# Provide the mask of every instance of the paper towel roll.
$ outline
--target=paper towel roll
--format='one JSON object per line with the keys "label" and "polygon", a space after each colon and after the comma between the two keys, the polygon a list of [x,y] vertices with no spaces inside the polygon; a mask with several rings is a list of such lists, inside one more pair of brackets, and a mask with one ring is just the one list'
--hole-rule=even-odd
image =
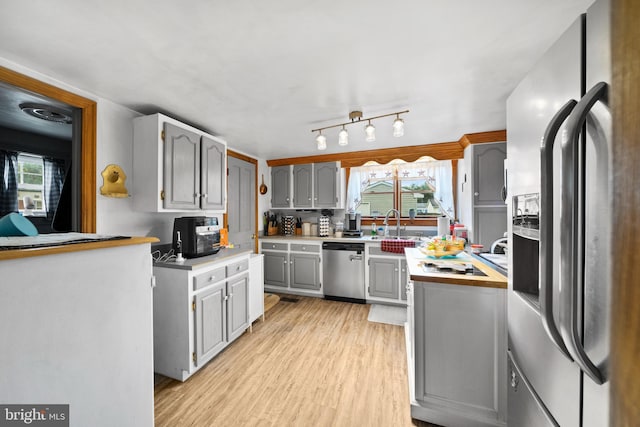
{"label": "paper towel roll", "polygon": [[442,216],[437,218],[437,235],[440,236],[445,236],[450,234],[449,222],[449,218],[445,216]]}

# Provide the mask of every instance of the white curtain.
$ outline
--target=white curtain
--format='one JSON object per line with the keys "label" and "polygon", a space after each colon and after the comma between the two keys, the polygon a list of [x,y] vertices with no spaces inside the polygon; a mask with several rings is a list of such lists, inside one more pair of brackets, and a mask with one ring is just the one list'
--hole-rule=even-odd
{"label": "white curtain", "polygon": [[454,210],[452,180],[452,164],[450,160],[443,161],[434,161],[407,163],[397,165],[398,177],[425,177],[430,185],[434,187],[434,197],[440,206],[442,212],[451,218],[455,218]]}
{"label": "white curtain", "polygon": [[350,174],[347,189],[347,211],[356,211],[362,200],[362,191],[373,181],[385,179],[390,179],[392,180],[395,174],[395,165],[377,165],[373,165],[358,167],[354,167],[350,169]]}
{"label": "white curtain", "polygon": [[62,191],[65,176],[64,161],[62,160],[50,158],[43,158],[44,166],[44,175],[43,179],[44,183],[44,196],[46,205],[47,217],[52,220],[57,209],[57,208]]}
{"label": "white curtain", "polygon": [[452,164],[450,160],[438,161],[422,161],[410,163],[398,163],[383,165],[376,165],[351,168],[347,191],[347,211],[356,211],[362,199],[362,190],[368,186],[372,180],[391,179],[395,176],[401,178],[426,178],[429,185],[434,188],[434,196],[442,211],[451,218],[455,218],[454,211],[452,180]]}

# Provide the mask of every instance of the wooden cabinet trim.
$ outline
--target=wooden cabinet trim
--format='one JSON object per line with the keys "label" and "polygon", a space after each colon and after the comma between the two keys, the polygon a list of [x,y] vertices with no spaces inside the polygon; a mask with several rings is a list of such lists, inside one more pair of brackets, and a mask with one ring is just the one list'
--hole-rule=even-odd
{"label": "wooden cabinet trim", "polygon": [[343,168],[362,166],[365,162],[373,160],[383,164],[395,159],[400,159],[410,162],[424,156],[430,156],[438,160],[451,160],[464,158],[464,148],[470,144],[492,142],[506,142],[506,130],[495,131],[466,134],[457,141],[411,146],[398,147],[382,149],[308,156],[268,160],[267,163],[269,167],[277,166],[310,163],[331,162],[340,161]]}

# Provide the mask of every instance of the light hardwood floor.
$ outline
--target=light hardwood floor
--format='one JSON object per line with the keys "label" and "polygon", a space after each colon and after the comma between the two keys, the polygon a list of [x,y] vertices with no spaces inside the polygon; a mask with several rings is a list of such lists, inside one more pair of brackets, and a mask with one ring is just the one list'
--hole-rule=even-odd
{"label": "light hardwood floor", "polygon": [[280,301],[266,314],[266,322],[254,322],[253,333],[246,333],[184,383],[164,378],[155,386],[155,426],[430,426],[410,418],[404,331],[403,327],[367,322],[369,305],[352,304],[289,295],[299,302]]}

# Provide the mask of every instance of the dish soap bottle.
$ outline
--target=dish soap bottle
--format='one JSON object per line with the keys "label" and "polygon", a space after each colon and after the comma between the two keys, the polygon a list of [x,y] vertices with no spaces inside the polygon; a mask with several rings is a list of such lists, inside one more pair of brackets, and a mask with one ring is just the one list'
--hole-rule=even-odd
{"label": "dish soap bottle", "polygon": [[374,236],[375,236],[377,232],[377,228],[375,223],[374,221],[371,225],[371,235]]}

